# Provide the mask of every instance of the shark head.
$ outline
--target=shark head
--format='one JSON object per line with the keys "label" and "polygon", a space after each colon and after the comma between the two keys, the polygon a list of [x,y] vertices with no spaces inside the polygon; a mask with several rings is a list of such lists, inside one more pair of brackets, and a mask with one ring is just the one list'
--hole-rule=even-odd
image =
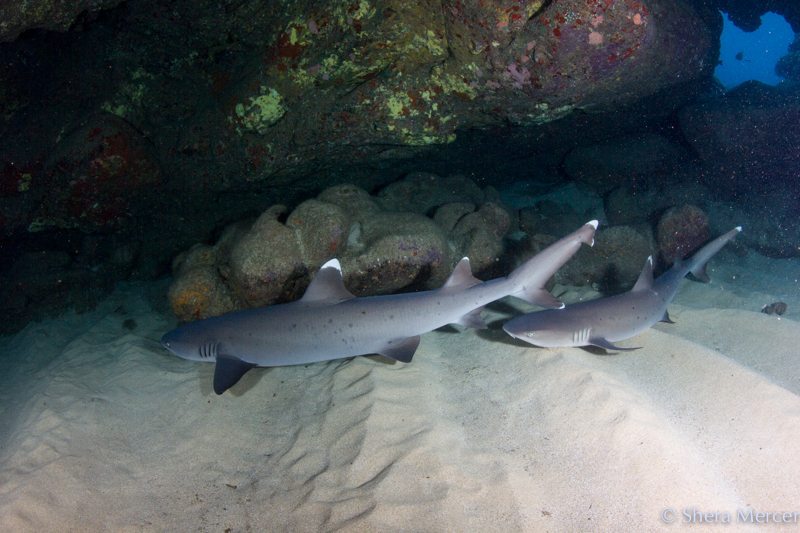
{"label": "shark head", "polygon": [[161,339],[161,343],[164,348],[181,358],[194,361],[209,362],[215,362],[218,352],[219,344],[212,339],[207,338],[193,325],[197,323],[190,323],[179,327],[163,335]]}
{"label": "shark head", "polygon": [[503,329],[510,335],[515,338],[532,345],[542,347],[556,347],[563,346],[563,335],[557,332],[542,330],[512,331],[512,328],[504,327]]}
{"label": "shark head", "polygon": [[524,342],[541,347],[557,347],[574,345],[571,342],[574,336],[572,331],[565,330],[563,326],[555,318],[559,316],[559,309],[519,316],[505,323],[503,329],[511,336]]}

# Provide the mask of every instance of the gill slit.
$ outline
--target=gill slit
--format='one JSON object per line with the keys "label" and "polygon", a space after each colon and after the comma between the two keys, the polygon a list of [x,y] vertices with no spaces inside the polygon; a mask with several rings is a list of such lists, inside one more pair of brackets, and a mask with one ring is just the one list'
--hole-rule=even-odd
{"label": "gill slit", "polygon": [[216,358],[218,352],[219,346],[219,342],[207,342],[198,346],[198,353],[201,359],[207,359]]}

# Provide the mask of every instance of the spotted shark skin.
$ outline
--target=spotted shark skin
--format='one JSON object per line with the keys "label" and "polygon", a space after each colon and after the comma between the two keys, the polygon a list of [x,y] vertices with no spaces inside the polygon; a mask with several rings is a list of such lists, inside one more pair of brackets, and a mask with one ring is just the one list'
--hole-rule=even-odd
{"label": "spotted shark skin", "polygon": [[521,265],[508,276],[483,282],[473,277],[467,257],[460,261],[443,287],[433,290],[391,295],[356,297],[345,288],[339,262],[335,258],[322,265],[301,299],[295,302],[239,311],[182,325],[162,337],[161,344],[177,356],[190,360],[215,363],[214,390],[219,395],[232,386],[251,368],[303,364],[361,355],[380,354],[402,362],[410,362],[420,341],[420,335],[448,324],[456,323],[471,327],[485,327],[479,312],[484,305],[509,295],[549,308],[564,306],[543,288],[549,278],[584,244],[593,245],[597,221],[593,220],[545,249]]}
{"label": "spotted shark skin", "polygon": [[608,350],[632,350],[638,348],[625,348],[615,345],[615,342],[636,336],[660,321],[670,322],[667,308],[673,299],[683,278],[690,272],[700,281],[709,281],[705,269],[708,260],[741,231],[741,227],[736,227],[705,245],[688,260],[674,264],[669,270],[654,280],[652,256],[648,258],[636,283],[631,291],[617,295],[569,305],[561,309],[553,309],[525,314],[514,318],[505,323],[503,329],[513,337],[538,347],[576,347],[593,345]]}

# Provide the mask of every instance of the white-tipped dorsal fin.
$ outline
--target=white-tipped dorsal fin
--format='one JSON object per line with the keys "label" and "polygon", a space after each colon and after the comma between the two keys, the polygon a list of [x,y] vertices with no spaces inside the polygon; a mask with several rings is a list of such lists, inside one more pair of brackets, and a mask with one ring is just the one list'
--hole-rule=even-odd
{"label": "white-tipped dorsal fin", "polygon": [[643,268],[632,290],[634,292],[646,290],[650,290],[653,285],[653,259],[651,254],[647,259]]}
{"label": "white-tipped dorsal fin", "polygon": [[465,257],[460,260],[443,286],[442,289],[465,289],[481,283],[481,281],[473,276],[471,270],[469,259]]}
{"label": "white-tipped dorsal fin", "polygon": [[344,284],[340,264],[338,260],[334,258],[323,264],[309,285],[300,301],[307,303],[335,303],[356,297],[347,290]]}

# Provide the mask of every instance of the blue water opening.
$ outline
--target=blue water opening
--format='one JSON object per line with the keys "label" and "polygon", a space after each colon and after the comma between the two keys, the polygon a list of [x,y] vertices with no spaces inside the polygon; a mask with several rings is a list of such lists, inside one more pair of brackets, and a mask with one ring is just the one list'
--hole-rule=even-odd
{"label": "blue water opening", "polygon": [[789,46],[794,39],[794,32],[783,16],[770,12],[764,14],[761,18],[761,25],[756,31],[746,32],[735,26],[726,13],[723,12],[724,23],[720,44],[720,62],[715,71],[716,76],[726,89],[730,89],[745,81],[756,80],[771,85],[775,85],[784,79],[775,73],[775,66],[778,60],[786,54]]}

